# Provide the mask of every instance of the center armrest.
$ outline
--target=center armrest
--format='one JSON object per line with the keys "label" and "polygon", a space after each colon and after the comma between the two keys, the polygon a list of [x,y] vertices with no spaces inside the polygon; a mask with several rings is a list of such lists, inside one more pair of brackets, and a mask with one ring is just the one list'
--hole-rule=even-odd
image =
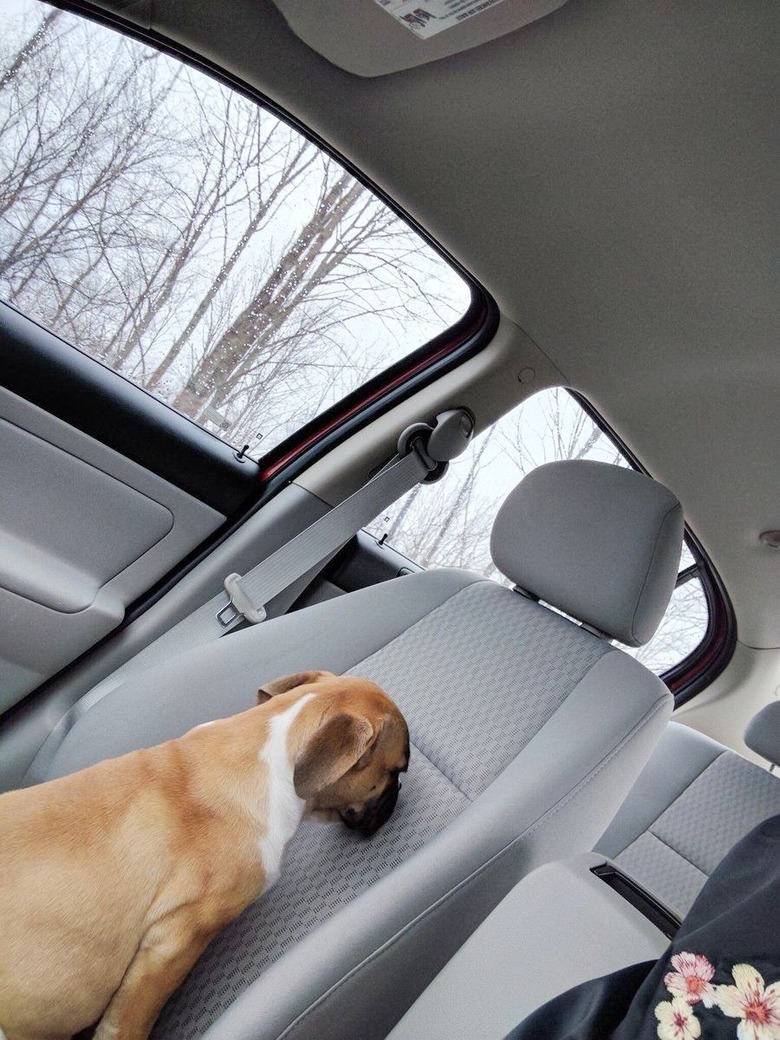
{"label": "center armrest", "polygon": [[581,983],[642,961],[658,959],[670,940],[636,908],[592,870],[605,862],[605,857],[588,852],[573,859],[547,864],[528,875],[511,890],[441,971],[390,1033],[389,1040],[501,1040],[513,1027],[548,1000]]}

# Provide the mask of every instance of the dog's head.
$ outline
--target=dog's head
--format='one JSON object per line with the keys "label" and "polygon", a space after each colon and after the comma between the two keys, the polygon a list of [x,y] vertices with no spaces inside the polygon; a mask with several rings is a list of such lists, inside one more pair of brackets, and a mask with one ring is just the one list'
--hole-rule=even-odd
{"label": "dog's head", "polygon": [[263,685],[258,692],[258,703],[263,704],[272,698],[282,697],[279,706],[307,697],[290,730],[288,745],[293,762],[295,793],[307,802],[307,813],[340,817],[345,824],[366,836],[373,834],[393,813],[400,789],[399,774],[407,770],[409,758],[409,739],[407,725],[397,706],[376,684],[358,677],[339,676],[323,671],[309,671],[279,678]]}

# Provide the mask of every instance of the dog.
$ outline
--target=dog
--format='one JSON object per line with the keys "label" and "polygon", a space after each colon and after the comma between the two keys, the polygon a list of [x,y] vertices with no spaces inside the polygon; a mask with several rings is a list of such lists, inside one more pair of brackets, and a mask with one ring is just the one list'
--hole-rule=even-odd
{"label": "dog", "polygon": [[7,1040],[65,1040],[97,1022],[94,1040],[146,1040],[165,1002],[215,935],[276,881],[285,847],[304,815],[338,819],[368,837],[391,816],[409,759],[408,727],[398,708],[378,686],[364,679],[311,670],[277,679],[259,688],[258,706],[235,716],[200,725],[176,740],[109,760],[60,779],[0,796],[0,1027]]}

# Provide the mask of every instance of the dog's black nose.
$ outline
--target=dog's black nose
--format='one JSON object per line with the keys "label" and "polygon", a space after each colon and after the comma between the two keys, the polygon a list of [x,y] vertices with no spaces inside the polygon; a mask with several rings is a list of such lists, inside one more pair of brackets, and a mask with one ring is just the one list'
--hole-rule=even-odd
{"label": "dog's black nose", "polygon": [[374,802],[368,804],[365,811],[359,820],[353,825],[363,837],[370,837],[387,821],[395,808],[401,786],[396,776]]}

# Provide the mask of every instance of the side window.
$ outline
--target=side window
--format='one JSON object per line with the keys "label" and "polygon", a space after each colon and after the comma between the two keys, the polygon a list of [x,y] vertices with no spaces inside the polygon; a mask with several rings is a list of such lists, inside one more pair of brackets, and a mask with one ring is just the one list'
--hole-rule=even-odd
{"label": "side window", "polygon": [[0,297],[235,446],[249,445],[250,455],[264,454],[347,393],[456,322],[470,306],[470,288],[418,234],[323,151],[282,120],[233,89],[170,56],[98,24],[30,0],[9,0],[0,49]]}
{"label": "side window", "polygon": [[[493,519],[503,499],[522,477],[540,464],[565,459],[592,459],[626,467],[630,465],[610,438],[595,423],[569,392],[560,387],[541,391],[501,419],[474,441],[467,452],[453,462],[444,479],[429,487],[415,487],[369,530],[421,565],[465,567],[507,584],[490,558],[489,540]],[[695,651],[707,632],[708,607],[697,564],[687,545],[683,548],[677,586],[665,616],[653,640],[643,648],[623,648],[660,675]]]}

